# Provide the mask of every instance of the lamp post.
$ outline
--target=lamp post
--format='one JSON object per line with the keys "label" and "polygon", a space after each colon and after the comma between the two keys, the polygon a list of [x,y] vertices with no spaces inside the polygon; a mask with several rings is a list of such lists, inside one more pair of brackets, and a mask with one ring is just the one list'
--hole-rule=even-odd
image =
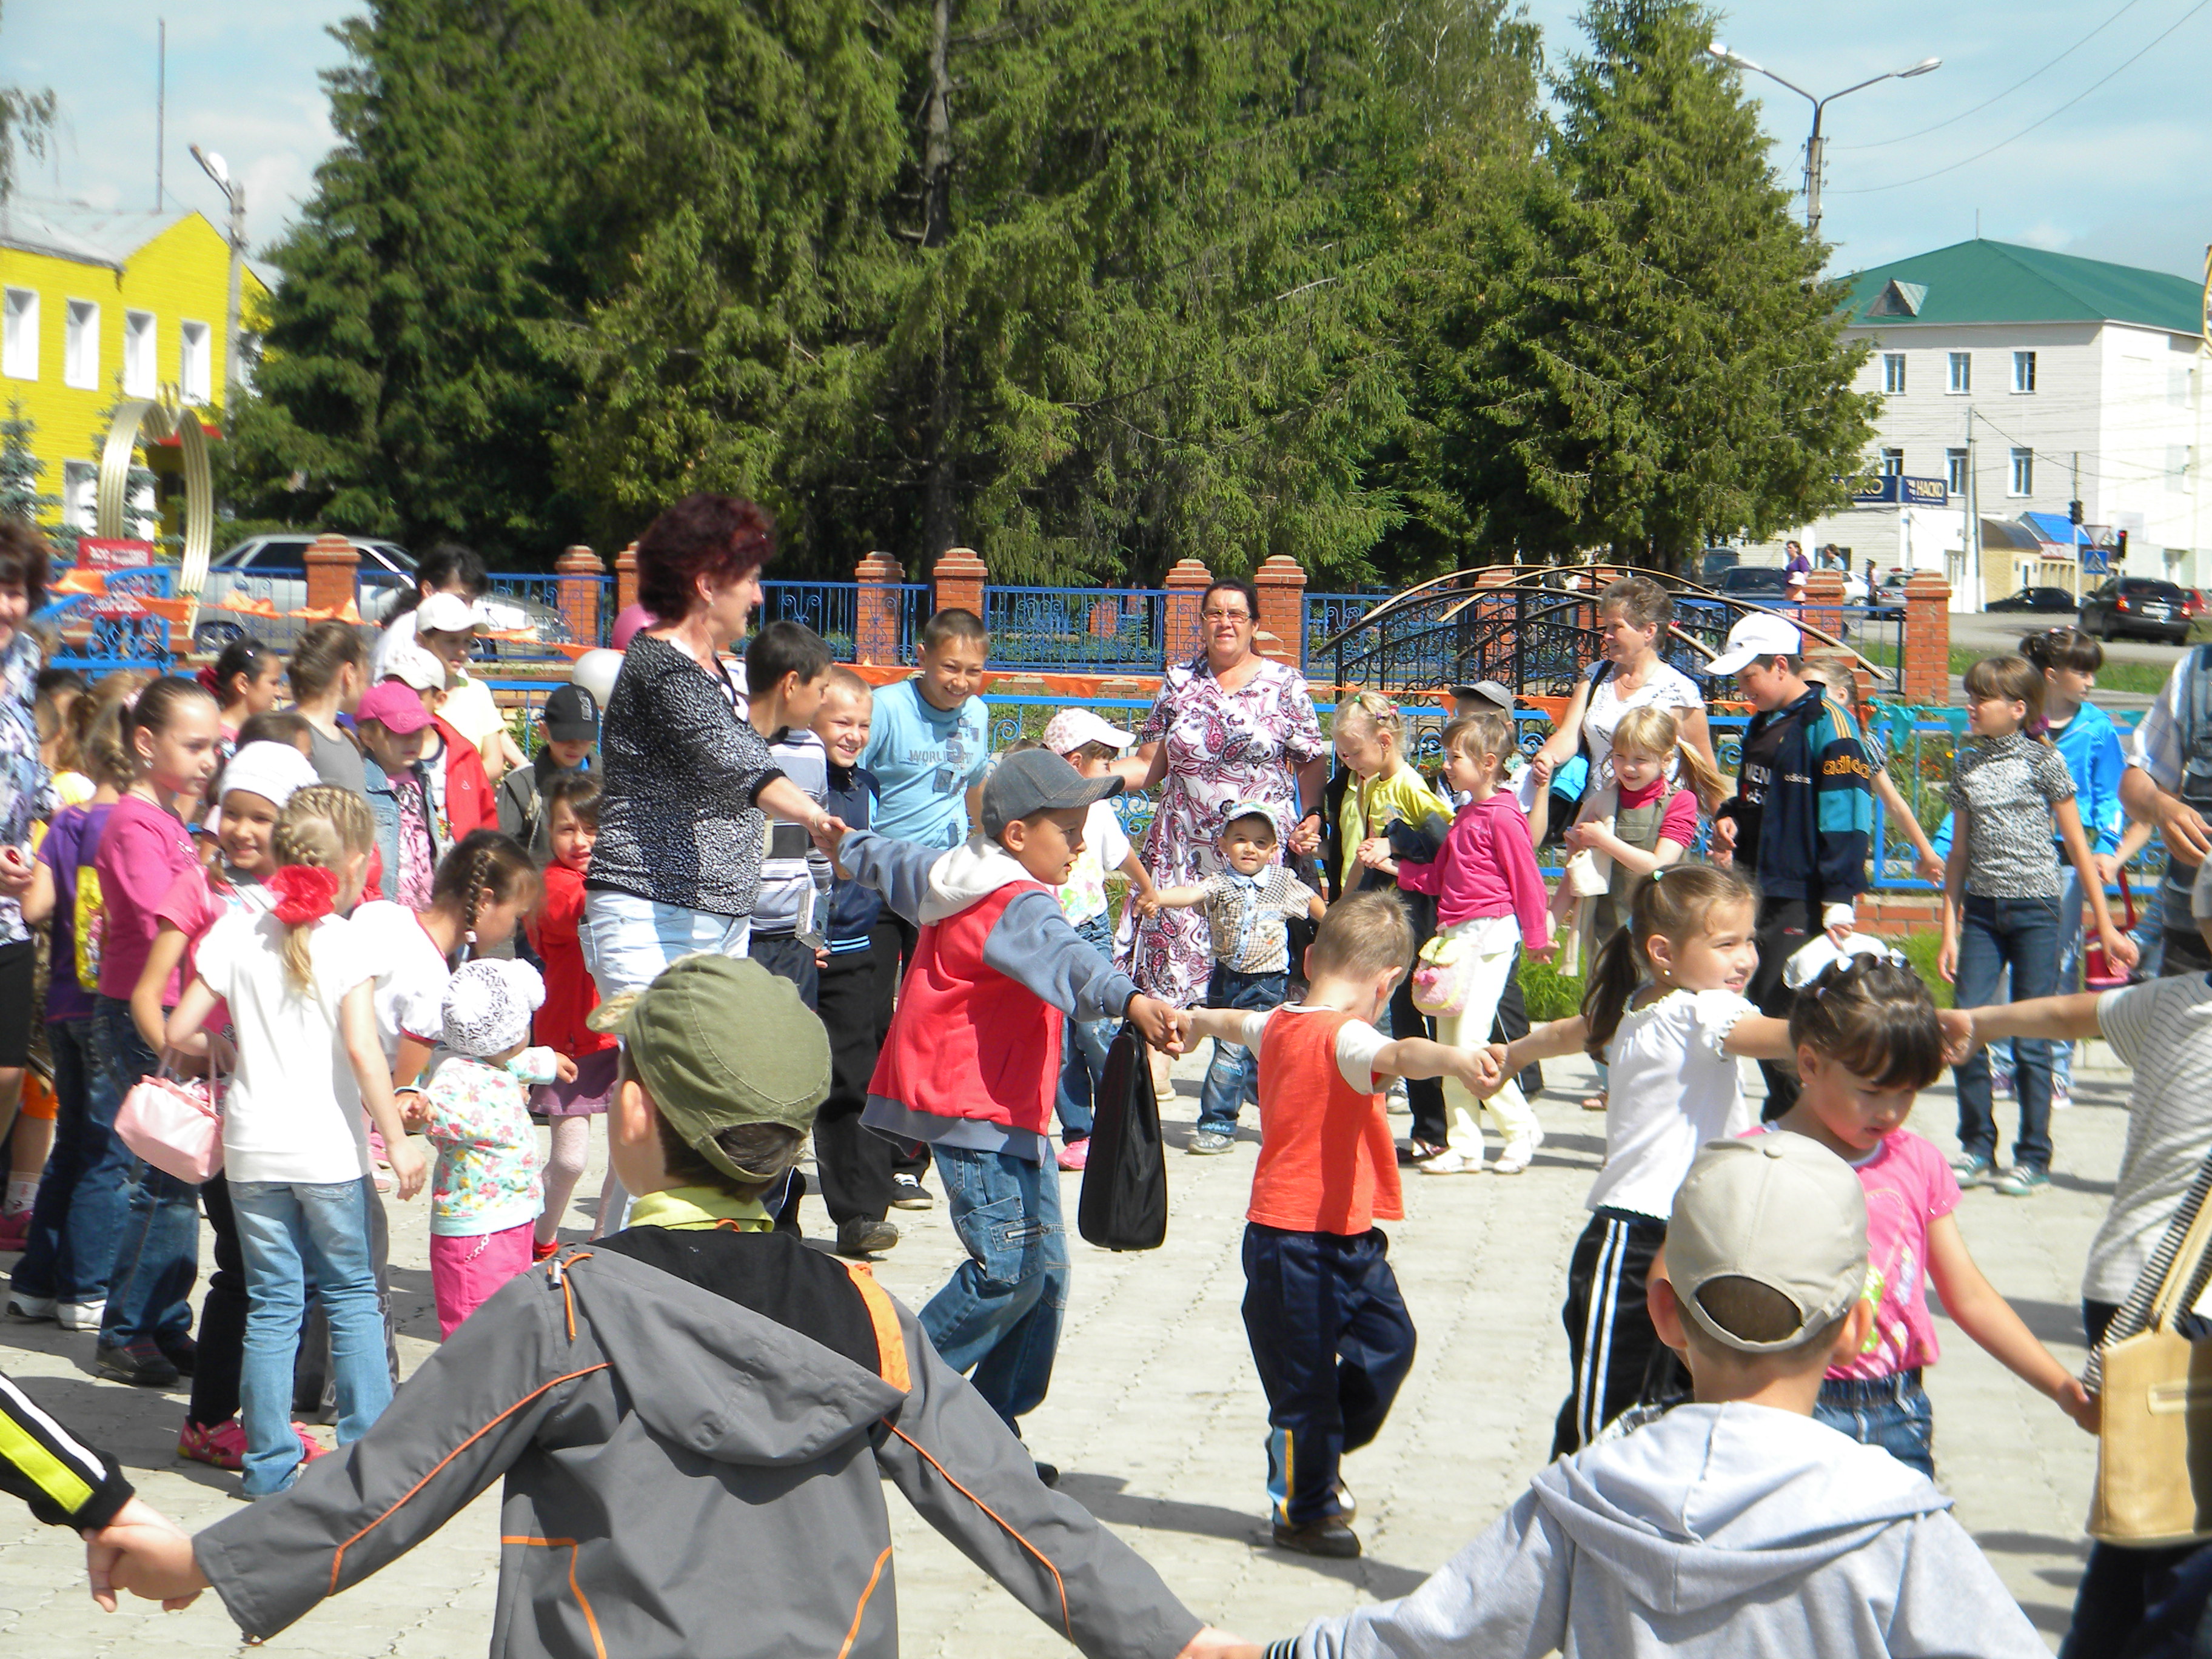
{"label": "lamp post", "polygon": [[225,407],[227,414],[242,382],[242,356],[240,346],[241,273],[245,252],[245,197],[242,183],[232,180],[222,155],[191,146],[189,153],[226,197],[229,209],[227,240],[229,252],[226,333]]}
{"label": "lamp post", "polygon": [[1820,194],[1824,158],[1823,115],[1827,104],[1845,95],[1891,79],[1911,78],[1941,68],[1942,59],[1931,57],[1910,67],[1881,74],[1824,97],[1817,97],[1780,76],[1735,53],[1717,40],[1707,48],[1713,57],[1736,68],[1760,74],[1803,97],[1813,105],[1813,123],[1804,153],[1808,231],[1817,235],[1821,216]]}

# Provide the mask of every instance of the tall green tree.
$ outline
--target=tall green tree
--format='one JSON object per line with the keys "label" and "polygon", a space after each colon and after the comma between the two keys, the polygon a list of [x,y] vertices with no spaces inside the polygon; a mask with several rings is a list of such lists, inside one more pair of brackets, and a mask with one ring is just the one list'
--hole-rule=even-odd
{"label": "tall green tree", "polygon": [[40,485],[46,465],[37,459],[33,445],[37,423],[25,414],[21,398],[10,398],[4,418],[0,418],[0,518],[19,518],[43,525],[60,501],[58,496],[46,492]]}

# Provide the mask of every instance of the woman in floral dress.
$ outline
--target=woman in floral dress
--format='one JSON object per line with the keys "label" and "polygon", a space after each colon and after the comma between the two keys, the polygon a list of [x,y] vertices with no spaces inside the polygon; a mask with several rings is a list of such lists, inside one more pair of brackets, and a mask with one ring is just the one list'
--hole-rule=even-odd
{"label": "woman in floral dress", "polygon": [[[1218,866],[1216,844],[1227,808],[1241,800],[1274,804],[1292,853],[1308,853],[1318,842],[1327,749],[1306,685],[1297,672],[1253,652],[1257,595],[1248,582],[1218,579],[1202,595],[1200,611],[1205,651],[1198,659],[1170,668],[1122,773],[1133,789],[1166,786],[1139,855],[1158,884],[1182,885],[1201,880]],[[1126,909],[1119,945],[1142,990],[1181,1007],[1202,1001],[1213,968],[1213,950],[1202,909],[1167,910],[1140,921]]]}

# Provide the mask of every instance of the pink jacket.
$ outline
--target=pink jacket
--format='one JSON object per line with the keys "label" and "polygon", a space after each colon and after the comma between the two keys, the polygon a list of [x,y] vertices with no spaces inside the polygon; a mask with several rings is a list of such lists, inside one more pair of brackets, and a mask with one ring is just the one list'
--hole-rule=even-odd
{"label": "pink jacket", "polygon": [[1511,915],[1517,918],[1524,943],[1534,947],[1547,939],[1547,896],[1535,858],[1528,823],[1510,790],[1499,789],[1482,801],[1460,808],[1434,862],[1401,861],[1398,878],[1401,887],[1435,896],[1438,902],[1438,926],[1449,927],[1466,921]]}

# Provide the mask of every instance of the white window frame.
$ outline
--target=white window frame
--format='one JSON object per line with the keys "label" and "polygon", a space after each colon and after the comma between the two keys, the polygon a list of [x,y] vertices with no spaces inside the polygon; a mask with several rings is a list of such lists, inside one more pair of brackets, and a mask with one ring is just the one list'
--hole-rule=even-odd
{"label": "white window frame", "polygon": [[0,374],[9,378],[36,382],[39,378],[40,307],[38,290],[10,287],[4,291],[4,338],[0,338]]}
{"label": "white window frame", "polygon": [[2008,476],[2008,496],[2015,499],[2027,498],[2033,494],[2033,471],[2034,453],[2032,448],[2014,447],[2010,450],[2010,467]]}
{"label": "white window frame", "polygon": [[2030,350],[2014,350],[2012,354],[2012,392],[2016,395],[2034,395],[2037,391],[2038,373],[2037,351]]}
{"label": "white window frame", "polygon": [[1968,351],[1954,351],[1948,354],[1948,392],[1949,395],[1970,395],[1972,389],[1972,354]]}
{"label": "white window frame", "polygon": [[100,388],[100,307],[97,301],[71,298],[67,300],[64,336],[64,384],[73,389],[96,390]]}
{"label": "white window frame", "polygon": [[159,387],[158,323],[155,313],[149,311],[126,309],[123,340],[123,392],[126,397],[149,398],[157,395]]}
{"label": "white window frame", "polygon": [[98,462],[88,460],[64,460],[62,465],[61,520],[64,529],[89,532],[95,527]]}
{"label": "white window frame", "polygon": [[1906,389],[1906,365],[1905,354],[1899,352],[1885,352],[1882,356],[1884,384],[1883,388],[1885,396],[1903,396]]}
{"label": "white window frame", "polygon": [[1882,477],[1903,477],[1905,470],[1904,450],[1897,447],[1884,447],[1881,452],[1880,471]]}
{"label": "white window frame", "polygon": [[1969,451],[1964,448],[1950,448],[1946,451],[1946,475],[1947,487],[1953,495],[1962,495],[1966,492]]}
{"label": "white window frame", "polygon": [[209,323],[193,319],[180,319],[178,325],[180,395],[186,404],[205,405],[212,401],[212,328]]}

